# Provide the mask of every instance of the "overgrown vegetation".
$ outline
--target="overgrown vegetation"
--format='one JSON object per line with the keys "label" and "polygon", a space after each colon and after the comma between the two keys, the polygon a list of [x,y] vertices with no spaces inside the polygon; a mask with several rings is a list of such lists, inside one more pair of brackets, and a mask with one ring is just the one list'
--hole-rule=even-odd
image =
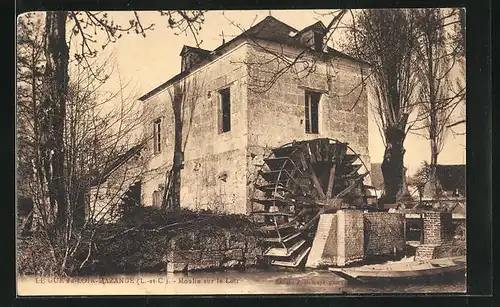
{"label": "overgrown vegetation", "polygon": [[[217,215],[207,211],[194,212],[184,208],[179,215],[169,215],[159,208],[146,207],[140,209],[132,215],[124,217],[114,224],[102,224],[97,227],[93,240],[83,239],[83,244],[93,244],[93,251],[83,266],[77,266],[87,257],[86,253],[77,254],[74,261],[67,265],[69,275],[90,275],[95,274],[102,275],[144,272],[159,272],[166,269],[166,255],[171,247],[170,240],[175,236],[179,243],[185,245],[183,249],[199,248],[206,245],[207,240],[217,241],[221,234],[228,232],[236,237],[255,235],[255,229],[251,221],[247,217],[239,215]],[[50,275],[59,274],[58,264],[51,256],[45,236],[37,232],[22,240],[18,246],[18,273],[22,275]]]}

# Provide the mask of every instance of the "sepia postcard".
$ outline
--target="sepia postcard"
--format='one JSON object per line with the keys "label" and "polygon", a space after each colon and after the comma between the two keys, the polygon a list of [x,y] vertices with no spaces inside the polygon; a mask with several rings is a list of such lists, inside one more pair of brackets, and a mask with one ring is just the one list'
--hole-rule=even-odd
{"label": "sepia postcard", "polygon": [[464,293],[466,289],[466,148],[465,9],[453,8],[388,9],[274,10],[76,11],[28,12],[17,16],[16,192],[16,259],[18,296],[103,295],[329,294],[386,293]]}

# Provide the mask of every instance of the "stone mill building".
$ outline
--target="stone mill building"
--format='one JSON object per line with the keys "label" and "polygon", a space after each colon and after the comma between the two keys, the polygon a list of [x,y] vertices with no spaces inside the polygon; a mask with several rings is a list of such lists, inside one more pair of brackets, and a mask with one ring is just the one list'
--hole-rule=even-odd
{"label": "stone mill building", "polygon": [[[166,170],[171,167],[174,153],[174,118],[171,101],[176,94],[176,87],[182,86],[186,98],[182,111],[184,167],[181,173],[181,206],[193,209],[210,209],[217,212],[245,214],[251,213],[253,185],[256,175],[270,149],[279,147],[289,142],[319,138],[337,139],[348,143],[366,165],[370,165],[368,147],[368,113],[367,96],[360,86],[363,72],[368,70],[367,64],[326,46],[323,39],[326,27],[320,21],[299,31],[269,15],[256,25],[211,51],[187,46],[182,47],[181,55],[181,72],[139,98],[146,117],[144,131],[152,136],[146,151],[150,158],[148,168],[160,170],[156,175],[141,181],[141,201],[144,206],[160,204],[157,197],[164,187]],[[296,59],[293,67],[283,68]]]}

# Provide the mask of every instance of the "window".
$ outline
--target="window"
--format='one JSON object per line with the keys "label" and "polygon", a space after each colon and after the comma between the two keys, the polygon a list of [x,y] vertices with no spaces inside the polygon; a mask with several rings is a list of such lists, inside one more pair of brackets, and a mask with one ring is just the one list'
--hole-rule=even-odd
{"label": "window", "polygon": [[231,127],[230,108],[230,92],[229,88],[225,88],[227,89],[224,89],[219,92],[220,96],[220,110],[219,115],[220,113],[219,126],[219,132],[222,133],[230,131]]}
{"label": "window", "polygon": [[161,150],[161,119],[158,119],[154,121],[153,126],[153,147],[154,153],[159,153]]}
{"label": "window", "polygon": [[321,95],[320,93],[306,91],[305,96],[305,133],[311,133],[318,134],[318,106]]}

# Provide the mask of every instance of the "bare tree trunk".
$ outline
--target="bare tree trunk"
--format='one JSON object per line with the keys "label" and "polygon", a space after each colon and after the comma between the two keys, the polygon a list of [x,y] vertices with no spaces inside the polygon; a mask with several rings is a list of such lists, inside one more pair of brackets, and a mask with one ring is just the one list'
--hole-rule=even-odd
{"label": "bare tree trunk", "polygon": [[167,209],[171,213],[180,213],[180,196],[181,178],[180,174],[182,169],[177,161],[177,157],[182,151],[182,140],[183,134],[182,127],[183,129],[182,115],[183,101],[185,97],[184,93],[185,89],[179,85],[175,85],[173,94],[171,92],[172,107],[174,115],[174,152],[171,171],[166,175],[166,179],[165,189],[162,201],[162,207]]}
{"label": "bare tree trunk", "polygon": [[431,157],[429,165],[428,175],[428,179],[424,187],[424,194],[425,198],[430,198],[435,199],[438,195],[437,196],[438,190],[438,185],[436,171],[438,155],[439,154],[438,147],[435,137],[433,139],[431,135],[430,141],[431,153]]}
{"label": "bare tree trunk", "polygon": [[389,127],[385,133],[386,137],[386,146],[382,164],[381,167],[384,180],[384,194],[380,201],[381,204],[395,203],[400,196],[404,193],[403,189],[404,171],[404,165],[403,163],[405,150],[403,144],[405,137],[405,131],[394,127]]}
{"label": "bare tree trunk", "polygon": [[181,108],[180,102],[176,107],[174,111],[175,130],[174,151],[172,182],[171,206],[170,210],[173,212],[180,212],[180,202],[181,174],[181,169],[176,160],[176,155],[181,153],[182,149],[182,131]]}
{"label": "bare tree trunk", "polygon": [[63,11],[46,13],[46,67],[45,72],[46,92],[42,102],[43,118],[43,125],[40,130],[42,137],[42,149],[49,192],[49,198],[52,207],[57,210],[56,223],[57,228],[65,227],[68,216],[68,203],[65,195],[66,191],[64,172],[64,127],[66,112],[66,97],[68,89],[68,48],[66,42],[66,28],[67,12]]}

